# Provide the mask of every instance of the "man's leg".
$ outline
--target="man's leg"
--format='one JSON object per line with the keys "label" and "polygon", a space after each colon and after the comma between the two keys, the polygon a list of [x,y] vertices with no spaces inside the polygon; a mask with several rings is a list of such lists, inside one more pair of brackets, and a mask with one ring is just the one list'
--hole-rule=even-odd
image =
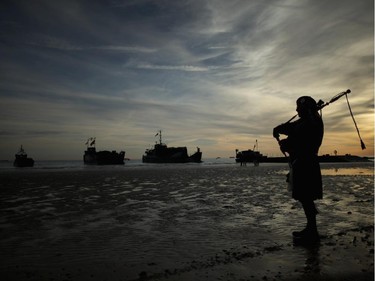
{"label": "man's leg", "polygon": [[313,200],[303,200],[305,201],[301,201],[307,221],[307,225],[305,229],[301,231],[299,231],[293,232],[293,236],[298,237],[310,236],[313,237],[318,237],[318,233],[316,221],[316,216],[318,213]]}

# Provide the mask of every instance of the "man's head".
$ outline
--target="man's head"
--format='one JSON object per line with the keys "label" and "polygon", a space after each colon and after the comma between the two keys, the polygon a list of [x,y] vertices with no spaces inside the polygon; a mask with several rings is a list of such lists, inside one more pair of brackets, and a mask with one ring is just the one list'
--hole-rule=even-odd
{"label": "man's head", "polygon": [[296,110],[298,113],[300,117],[302,117],[311,112],[316,112],[317,110],[317,106],[316,102],[312,97],[308,96],[301,96],[301,97],[297,99],[296,104],[297,104],[297,108]]}

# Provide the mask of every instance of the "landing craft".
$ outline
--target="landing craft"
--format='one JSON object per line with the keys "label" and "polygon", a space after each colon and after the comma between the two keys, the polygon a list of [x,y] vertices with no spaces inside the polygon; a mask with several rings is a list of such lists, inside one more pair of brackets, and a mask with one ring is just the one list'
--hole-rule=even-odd
{"label": "landing craft", "polygon": [[83,155],[84,164],[93,165],[124,165],[125,151],[122,151],[118,153],[115,151],[96,151],[95,143],[96,139],[94,138],[89,138],[86,143],[87,148]]}
{"label": "landing craft", "polygon": [[267,156],[265,156],[258,151],[256,151],[258,148],[258,143],[256,139],[256,144],[254,145],[253,150],[249,149],[248,150],[240,151],[237,148],[236,151],[236,156],[235,160],[237,163],[241,163],[241,167],[242,165],[246,165],[246,163],[254,163],[254,165],[259,165],[260,162],[264,162],[266,160]]}
{"label": "landing craft", "polygon": [[33,167],[34,163],[34,161],[33,159],[28,157],[22,145],[21,146],[19,152],[15,154],[15,159],[13,165],[13,166],[18,167]]}
{"label": "landing craft", "polygon": [[154,137],[159,136],[159,143],[155,144],[153,149],[148,149],[145,151],[145,155],[143,155],[142,160],[145,163],[183,163],[194,162],[199,163],[201,162],[202,154],[199,147],[197,147],[197,151],[192,155],[188,157],[187,148],[185,147],[167,147],[167,145],[162,142],[162,135],[161,130]]}

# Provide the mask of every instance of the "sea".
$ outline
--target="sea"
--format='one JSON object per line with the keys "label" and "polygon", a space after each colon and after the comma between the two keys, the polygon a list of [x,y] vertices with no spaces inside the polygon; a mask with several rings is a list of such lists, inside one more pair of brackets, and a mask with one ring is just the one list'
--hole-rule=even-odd
{"label": "sea", "polygon": [[[203,167],[229,167],[241,166],[232,157],[224,158],[206,158],[200,163],[143,163],[141,159],[126,160],[124,165],[104,165],[100,166],[94,165],[85,165],[82,160],[36,160],[33,167],[25,167],[21,168],[13,166],[13,161],[7,160],[0,161],[0,172],[33,171],[49,171],[47,170],[76,171],[82,170],[86,171],[95,169],[106,170],[139,169],[157,168],[162,169],[192,167],[196,168]],[[331,163],[321,163],[322,175],[374,175],[374,163],[372,158],[369,162],[353,162]],[[289,167],[287,163],[260,163],[260,166],[267,167],[273,167],[281,169],[282,173],[289,173]],[[247,163],[248,167],[255,166],[251,163]]]}
{"label": "sea", "polygon": [[[94,167],[90,165],[85,165],[82,160],[35,160],[33,169],[80,169]],[[208,158],[199,163],[178,163],[177,165],[199,165],[203,166],[210,165],[232,165],[236,163],[234,158]],[[103,167],[141,167],[139,166],[148,167],[157,165],[160,166],[162,165],[167,166],[175,165],[177,164],[161,164],[143,163],[141,159],[134,159],[130,160],[126,160],[124,165],[110,165],[100,166]],[[13,161],[4,160],[0,162],[0,170],[14,169],[13,165]]]}

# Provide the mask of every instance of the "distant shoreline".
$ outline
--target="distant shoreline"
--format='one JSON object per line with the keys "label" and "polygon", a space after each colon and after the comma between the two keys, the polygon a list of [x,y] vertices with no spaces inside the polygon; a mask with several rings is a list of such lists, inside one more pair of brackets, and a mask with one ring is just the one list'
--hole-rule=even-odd
{"label": "distant shoreline", "polygon": [[[331,155],[322,155],[318,156],[320,164],[321,163],[329,163],[356,162],[373,162],[368,158],[370,157],[363,157],[347,154],[345,155],[339,155],[335,156]],[[268,157],[263,160],[260,162],[271,163],[284,163],[288,162],[288,157]]]}
{"label": "distant shoreline", "polygon": [[[322,155],[318,156],[320,163],[339,163],[362,162],[366,163],[373,162],[374,158],[372,157],[362,156],[364,157],[349,154],[343,155],[336,155],[336,156],[325,154],[327,155]],[[272,157],[266,156],[259,162],[264,163],[287,163],[289,158],[284,156],[278,156]],[[69,160],[48,160],[42,159],[44,160],[36,160],[42,162],[78,162],[82,161],[81,159]],[[201,161],[206,162],[211,160],[224,159],[231,159],[235,160],[234,156],[230,157],[204,158]],[[13,160],[0,159],[0,163],[13,163]],[[141,159],[131,159],[125,158],[125,161],[128,162],[141,161]]]}

